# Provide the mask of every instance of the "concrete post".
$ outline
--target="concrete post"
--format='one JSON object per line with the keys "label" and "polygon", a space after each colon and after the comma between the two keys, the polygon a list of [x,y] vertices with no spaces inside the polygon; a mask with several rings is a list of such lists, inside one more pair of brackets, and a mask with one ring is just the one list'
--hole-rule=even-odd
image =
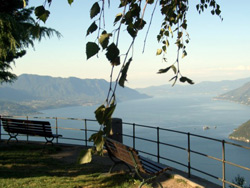
{"label": "concrete post", "polygon": [[123,138],[122,133],[123,135],[122,123],[122,119],[118,118],[112,118],[112,127],[113,135],[110,135],[110,138],[115,140],[121,143],[123,143]]}

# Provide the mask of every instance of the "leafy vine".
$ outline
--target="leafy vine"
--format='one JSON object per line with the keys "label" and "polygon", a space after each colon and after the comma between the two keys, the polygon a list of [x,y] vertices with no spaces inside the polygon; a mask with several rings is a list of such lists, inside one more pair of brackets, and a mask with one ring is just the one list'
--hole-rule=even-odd
{"label": "leafy vine", "polygon": [[[159,6],[163,19],[160,31],[157,37],[157,41],[161,44],[161,48],[157,49],[156,55],[162,55],[162,59],[166,62],[166,58],[167,50],[170,45],[169,39],[175,37],[176,37],[175,43],[177,47],[176,61],[170,65],[158,71],[159,74],[167,73],[171,69],[175,75],[170,81],[173,81],[173,86],[178,80],[181,82],[186,82],[190,84],[195,84],[192,80],[182,75],[180,68],[180,53],[183,59],[187,54],[186,47],[190,40],[187,31],[188,24],[186,16],[189,8],[189,0],[120,0],[120,4],[118,8],[122,11],[115,16],[113,24],[114,28],[112,32],[105,31],[105,3],[107,2],[110,8],[110,0],[99,0],[92,5],[90,9],[90,17],[93,21],[86,31],[86,36],[94,34],[97,30],[97,36],[96,40],[87,42],[86,47],[86,51],[87,59],[97,55],[101,49],[105,52],[105,56],[111,65],[110,80],[110,84],[105,103],[98,107],[95,113],[97,120],[101,126],[100,130],[90,137],[90,141],[93,141],[97,152],[102,153],[103,146],[105,141],[105,136],[112,134],[111,118],[116,106],[116,100],[115,95],[118,84],[123,88],[127,79],[128,70],[133,59],[133,50],[134,44],[139,32],[144,29],[147,22],[149,23],[144,42],[143,52],[146,45],[147,38],[153,19],[156,10]],[[209,8],[211,9],[211,14],[219,16],[222,21],[220,6],[216,2],[216,0],[201,0],[196,6],[197,11],[200,13]],[[119,46],[120,35],[124,28],[131,38],[131,42],[129,45],[125,54],[121,54]],[[45,0],[45,4],[35,8],[36,17],[45,22],[48,17],[50,12],[45,8],[46,2],[50,5],[53,0]],[[93,150],[90,149],[83,160],[83,163],[90,161]],[[114,80],[114,68],[120,66],[119,72]],[[154,6],[151,13],[146,12],[147,6]],[[151,14],[151,15],[149,20],[145,20],[145,14]],[[68,0],[68,4],[72,4],[74,0]],[[110,42],[112,38],[114,42]]]}

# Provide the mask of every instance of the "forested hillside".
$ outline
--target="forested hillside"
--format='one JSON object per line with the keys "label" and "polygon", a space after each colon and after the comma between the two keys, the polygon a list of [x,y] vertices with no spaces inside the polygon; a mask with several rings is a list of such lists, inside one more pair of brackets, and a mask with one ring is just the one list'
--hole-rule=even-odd
{"label": "forested hillside", "polygon": [[243,85],[243,86],[228,92],[217,97],[218,99],[227,100],[243,104],[248,105],[250,105],[250,82],[247,83]]}
{"label": "forested hillside", "polygon": [[232,139],[241,141],[250,142],[250,120],[246,122],[236,129],[233,133],[229,135],[229,138]]}
{"label": "forested hillside", "polygon": [[[73,77],[67,78],[56,78],[48,76],[44,76],[32,75],[25,74],[18,77],[17,81],[12,84],[5,84],[0,87],[0,101],[15,103],[19,105],[27,106],[37,110],[52,108],[56,108],[66,106],[87,105],[91,105],[101,103],[105,101],[107,93],[109,87],[109,83],[102,79],[81,79]],[[130,100],[143,98],[147,98],[148,96],[144,94],[141,94],[135,90],[128,88],[122,88],[118,86],[117,93],[117,100],[120,101]]]}

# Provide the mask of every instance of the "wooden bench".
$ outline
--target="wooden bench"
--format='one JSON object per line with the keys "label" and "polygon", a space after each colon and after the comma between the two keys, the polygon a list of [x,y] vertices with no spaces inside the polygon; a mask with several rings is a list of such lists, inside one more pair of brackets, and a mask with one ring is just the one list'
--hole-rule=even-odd
{"label": "wooden bench", "polygon": [[16,139],[17,143],[18,141],[17,137],[19,133],[20,134],[23,134],[32,136],[36,136],[45,137],[46,141],[45,145],[49,144],[50,142],[53,146],[53,142],[54,138],[57,138],[63,136],[61,135],[52,134],[52,132],[50,122],[46,121],[40,121],[28,120],[16,119],[4,118],[0,118],[0,119],[2,122],[3,127],[5,131],[9,134],[10,137],[7,142],[8,144],[11,139]]}
{"label": "wooden bench", "polygon": [[[123,164],[125,165],[129,168],[130,172],[131,170],[130,166],[134,167],[135,171],[138,176],[142,181],[142,182],[139,187],[141,188],[144,184],[150,181],[155,179],[158,176],[164,172],[168,170],[172,170],[171,168],[166,166],[166,165],[161,164],[139,155],[138,151],[117,141],[113,140],[109,138],[106,138],[105,145],[106,148],[111,159],[114,163],[110,170],[111,173],[112,171],[117,164]],[[146,179],[143,174],[150,175]],[[161,183],[157,182],[160,186],[161,187],[162,187]]]}

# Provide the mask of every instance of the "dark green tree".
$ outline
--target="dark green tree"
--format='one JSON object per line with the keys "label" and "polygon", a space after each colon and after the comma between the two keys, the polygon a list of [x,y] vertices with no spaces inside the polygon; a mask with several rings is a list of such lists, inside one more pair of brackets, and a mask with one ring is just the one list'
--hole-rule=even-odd
{"label": "dark green tree", "polygon": [[35,8],[24,8],[29,1],[17,0],[0,0],[0,85],[4,82],[11,82],[16,79],[16,75],[11,72],[11,66],[15,63],[15,59],[22,57],[27,53],[25,49],[31,46],[34,47],[34,41],[38,40],[39,41],[45,37],[50,37],[55,34],[59,37],[62,35],[59,32],[53,29],[45,27],[40,26],[38,21],[32,18],[32,14]]}

